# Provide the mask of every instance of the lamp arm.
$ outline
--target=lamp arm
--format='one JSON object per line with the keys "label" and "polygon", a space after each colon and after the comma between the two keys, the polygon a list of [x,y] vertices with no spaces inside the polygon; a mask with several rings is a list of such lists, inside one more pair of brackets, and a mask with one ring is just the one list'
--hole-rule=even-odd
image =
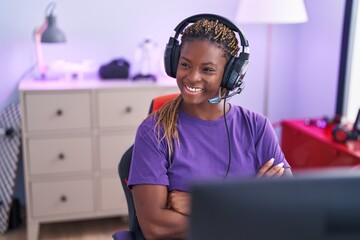
{"label": "lamp arm", "polygon": [[53,13],[56,7],[56,2],[52,2],[50,3],[49,3],[45,10],[45,15],[48,16],[53,15]]}
{"label": "lamp arm", "polygon": [[41,44],[41,38],[42,34],[46,29],[48,25],[46,21],[42,26],[37,29],[35,29],[34,38],[35,44],[36,58],[36,62],[39,74],[40,74],[40,77],[45,77],[46,70],[46,66],[44,64],[43,54]]}

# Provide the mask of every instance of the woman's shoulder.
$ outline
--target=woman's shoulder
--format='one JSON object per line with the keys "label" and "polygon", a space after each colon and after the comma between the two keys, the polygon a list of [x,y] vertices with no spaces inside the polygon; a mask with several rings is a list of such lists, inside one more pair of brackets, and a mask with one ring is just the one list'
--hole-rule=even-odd
{"label": "woman's shoulder", "polygon": [[158,120],[158,115],[155,113],[151,113],[153,114],[149,114],[141,123],[140,126],[152,126],[156,125],[156,124]]}
{"label": "woman's shoulder", "polygon": [[231,105],[231,107],[233,110],[233,115],[238,118],[253,122],[262,122],[267,121],[267,118],[262,114],[257,112],[243,107],[238,105]]}
{"label": "woman's shoulder", "polygon": [[156,129],[158,128],[159,124],[157,123],[158,121],[158,115],[154,113],[147,116],[138,126],[137,131],[140,132],[144,133],[145,132],[152,132]]}
{"label": "woman's shoulder", "polygon": [[247,132],[254,138],[258,138],[255,136],[258,136],[262,134],[266,130],[271,128],[271,124],[267,117],[266,117],[262,114],[252,110],[244,108],[240,106],[234,106],[234,111],[235,113],[233,118],[234,120],[233,124],[235,124],[240,125],[243,131],[243,132]]}

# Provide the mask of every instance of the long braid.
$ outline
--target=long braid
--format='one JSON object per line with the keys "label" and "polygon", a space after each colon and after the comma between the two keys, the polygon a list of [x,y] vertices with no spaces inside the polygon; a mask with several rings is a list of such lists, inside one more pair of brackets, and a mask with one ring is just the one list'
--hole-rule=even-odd
{"label": "long braid", "polygon": [[[177,124],[178,112],[180,108],[182,100],[182,96],[180,95],[175,99],[170,101],[164,105],[157,111],[155,113],[158,117],[158,119],[155,128],[158,129],[158,138],[159,142],[163,140],[165,138],[168,147],[169,159],[171,159],[174,148],[173,144],[173,140],[176,140],[179,144],[178,137]],[[163,125],[164,135],[160,137],[160,125]]]}
{"label": "long braid", "polygon": [[[236,56],[239,50],[238,41],[233,31],[228,27],[217,20],[200,19],[183,30],[181,40],[181,44],[188,41],[197,40],[206,40],[223,50],[226,57],[228,59],[232,56]],[[158,137],[159,141],[166,140],[168,147],[169,159],[172,159],[172,155],[174,150],[174,139],[179,144],[177,125],[178,114],[182,101],[182,97],[180,94],[177,98],[169,102],[153,114],[157,114],[158,118],[156,126],[155,126],[158,130]],[[160,137],[160,124],[164,130],[164,135]],[[222,89],[222,95],[226,95],[226,89]]]}

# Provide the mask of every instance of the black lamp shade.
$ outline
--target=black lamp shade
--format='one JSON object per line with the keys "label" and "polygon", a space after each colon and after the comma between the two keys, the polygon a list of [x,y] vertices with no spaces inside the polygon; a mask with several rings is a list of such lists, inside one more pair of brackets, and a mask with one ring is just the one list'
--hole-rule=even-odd
{"label": "black lamp shade", "polygon": [[47,25],[47,26],[46,30],[42,33],[41,40],[42,43],[57,43],[64,42],[66,41],[64,33],[56,26],[56,18],[54,15],[50,15],[46,17]]}

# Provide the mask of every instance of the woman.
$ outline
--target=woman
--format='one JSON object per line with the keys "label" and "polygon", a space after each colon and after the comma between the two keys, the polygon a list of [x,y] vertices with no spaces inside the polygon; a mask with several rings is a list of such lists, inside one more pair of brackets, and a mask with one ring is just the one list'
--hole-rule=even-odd
{"label": "woman", "polygon": [[268,120],[261,115],[241,107],[228,103],[225,98],[218,104],[209,104],[209,99],[224,97],[229,94],[229,89],[223,86],[223,77],[230,60],[237,56],[240,48],[235,34],[230,27],[220,21],[223,17],[209,14],[209,18],[197,20],[182,31],[181,44],[175,67],[176,80],[181,93],[176,99],[166,104],[158,111],[149,116],[138,128],[134,148],[129,180],[129,186],[132,190],[138,219],[146,239],[181,239],[186,238],[188,219],[190,208],[189,186],[193,180],[202,179],[217,179],[221,180],[237,177],[251,177],[291,175],[290,167],[283,155],[272,127]]}

